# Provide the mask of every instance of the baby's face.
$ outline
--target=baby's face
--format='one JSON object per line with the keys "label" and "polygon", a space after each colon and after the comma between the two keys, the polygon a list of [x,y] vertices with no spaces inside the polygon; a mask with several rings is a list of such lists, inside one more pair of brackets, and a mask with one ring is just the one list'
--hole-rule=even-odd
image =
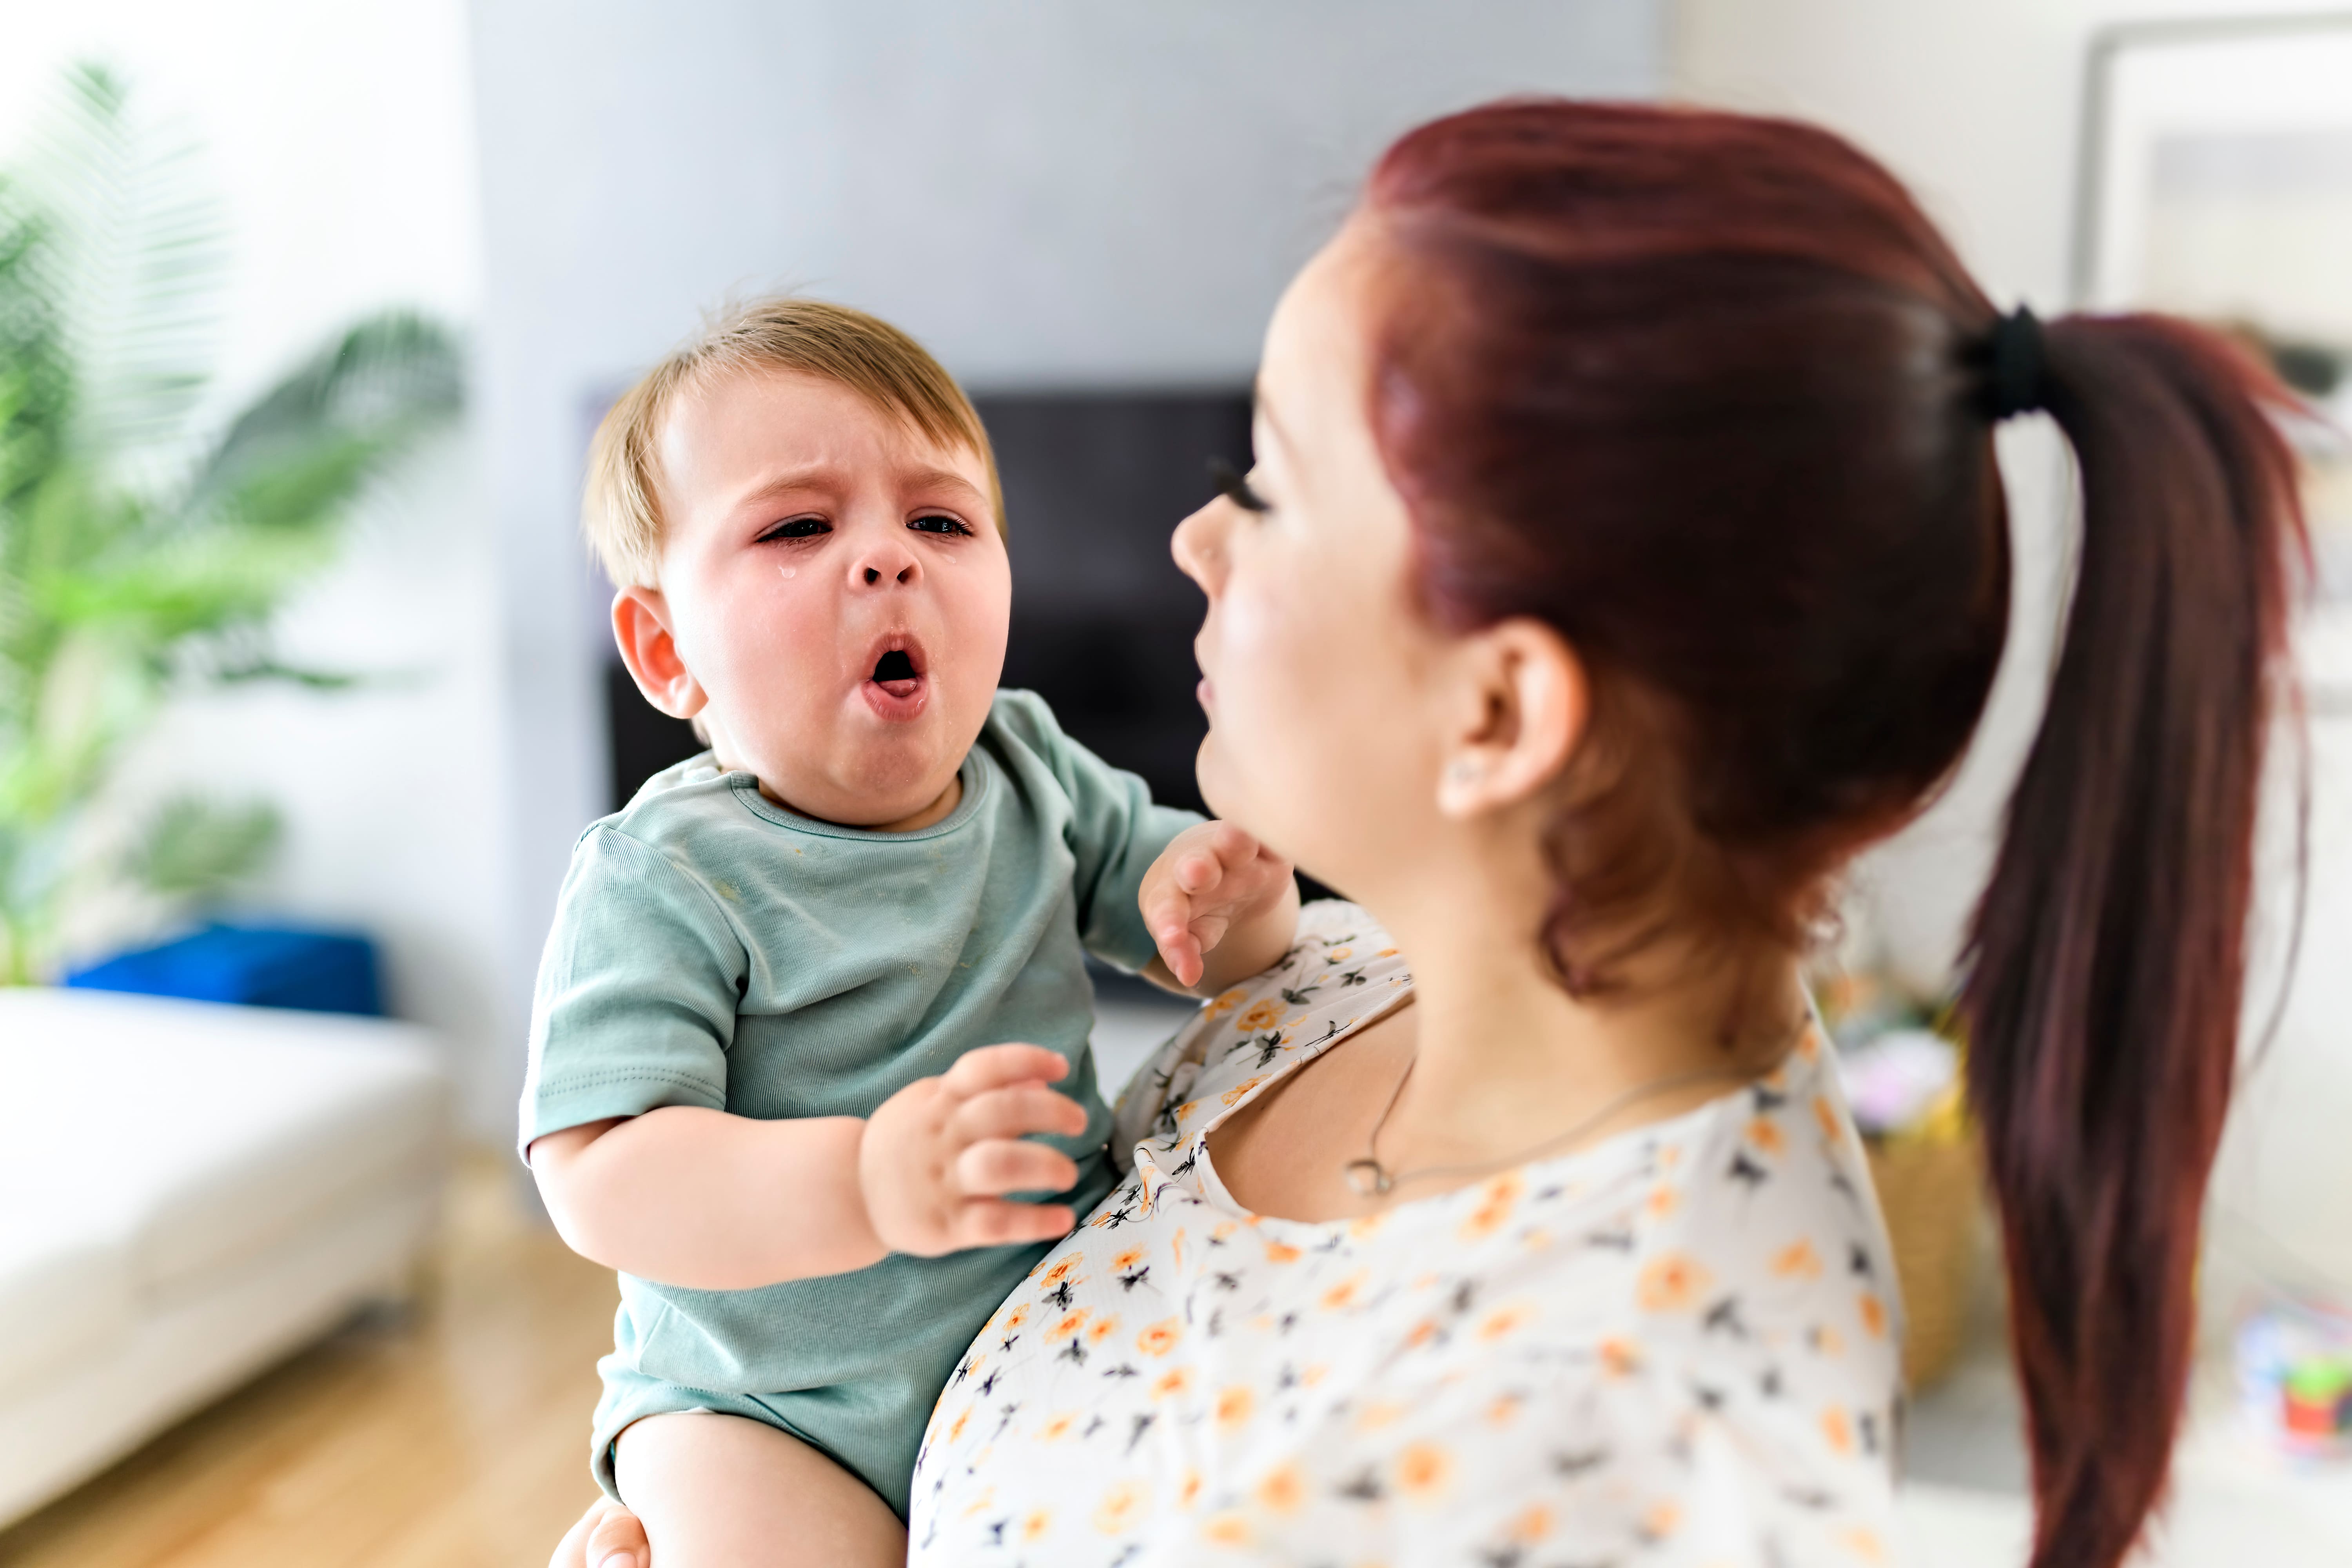
{"label": "baby's face", "polygon": [[1004,658],[1011,593],[1008,554],[989,500],[987,468],[969,448],[943,448],[839,384],[795,372],[757,372],[727,377],[673,408],[659,446],[660,502],[666,526],[658,590],[650,590],[685,675],[677,702],[703,718],[723,765],[753,771],[765,792],[801,813],[848,826],[908,826],[945,807],[960,765],[987,717]]}

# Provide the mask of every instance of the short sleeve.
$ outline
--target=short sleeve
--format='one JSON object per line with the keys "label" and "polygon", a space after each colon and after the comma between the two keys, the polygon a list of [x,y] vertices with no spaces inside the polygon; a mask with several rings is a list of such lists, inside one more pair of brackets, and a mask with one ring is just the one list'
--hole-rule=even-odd
{"label": "short sleeve", "polygon": [[598,826],[580,840],[565,879],[535,989],[519,1141],[524,1151],[536,1137],[589,1121],[636,1115],[667,1105],[725,1107],[728,1056],[747,958],[743,945],[701,884],[656,848],[608,826]]}
{"label": "short sleeve", "polygon": [[999,710],[1016,722],[1022,735],[1050,768],[1070,801],[1069,846],[1076,860],[1074,879],[1080,939],[1089,952],[1131,973],[1149,965],[1156,952],[1139,909],[1139,883],[1151,864],[1176,835],[1202,819],[1194,813],[1153,804],[1143,779],[1107,763],[1062,731],[1044,701],[1032,693],[1007,691],[998,697]]}

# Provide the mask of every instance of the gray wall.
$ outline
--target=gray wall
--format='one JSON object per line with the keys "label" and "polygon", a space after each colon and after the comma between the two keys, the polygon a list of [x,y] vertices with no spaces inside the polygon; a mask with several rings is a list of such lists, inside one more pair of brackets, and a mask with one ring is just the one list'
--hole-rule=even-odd
{"label": "gray wall", "polygon": [[573,524],[587,406],[690,331],[699,310],[732,295],[793,285],[880,311],[919,334],[971,384],[1240,382],[1249,374],[1265,320],[1286,279],[1337,222],[1370,159],[1392,135],[1428,115],[1512,90],[1649,97],[1663,71],[1663,0],[1193,0],[1158,5],[1064,0],[976,5],[951,0],[677,0],[656,7],[626,0],[477,0],[473,33],[484,214],[483,413],[504,585],[513,883],[508,1037],[517,1039],[529,979],[572,837],[602,807],[602,738],[593,679],[602,638]]}

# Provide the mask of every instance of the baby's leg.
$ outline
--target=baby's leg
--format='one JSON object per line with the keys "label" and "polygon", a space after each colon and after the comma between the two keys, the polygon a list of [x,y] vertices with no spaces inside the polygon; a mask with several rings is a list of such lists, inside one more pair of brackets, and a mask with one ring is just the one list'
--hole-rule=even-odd
{"label": "baby's leg", "polygon": [[802,1564],[867,1568],[903,1568],[908,1552],[904,1528],[892,1511],[865,1483],[828,1457],[784,1432],[749,1419],[709,1412],[652,1415],[628,1426],[616,1445],[615,1471],[625,1502],[642,1518],[652,1548],[653,1568],[796,1568]]}

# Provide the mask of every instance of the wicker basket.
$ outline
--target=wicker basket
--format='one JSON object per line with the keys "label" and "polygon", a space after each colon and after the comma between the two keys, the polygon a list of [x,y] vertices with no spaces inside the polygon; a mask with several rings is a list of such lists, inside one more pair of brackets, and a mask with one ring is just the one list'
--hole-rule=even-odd
{"label": "wicker basket", "polygon": [[1965,1337],[1975,1279],[1984,1200],[1980,1155],[1973,1135],[1865,1139],[1871,1173],[1890,1234],[1895,1270],[1907,1320],[1902,1367],[1908,1387],[1926,1388],[1950,1369]]}

